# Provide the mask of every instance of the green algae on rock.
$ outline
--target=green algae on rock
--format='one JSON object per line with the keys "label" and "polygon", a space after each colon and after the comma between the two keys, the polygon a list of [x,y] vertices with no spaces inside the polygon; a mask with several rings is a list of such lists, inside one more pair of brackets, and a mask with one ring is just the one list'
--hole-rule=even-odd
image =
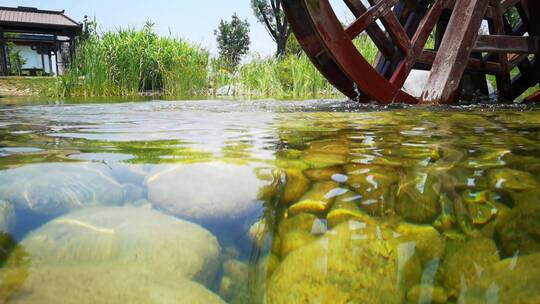
{"label": "green algae on rock", "polygon": [[422,304],[426,303],[443,304],[448,302],[448,298],[445,290],[441,287],[436,286],[426,285],[419,284],[410,289],[407,295],[407,300],[411,303],[420,303]]}
{"label": "green algae on rock", "polygon": [[455,245],[458,246],[457,250],[448,253],[443,260],[441,267],[441,273],[446,289],[451,297],[457,297],[462,287],[469,286],[479,279],[481,272],[500,260],[497,248],[493,240],[484,238],[469,239],[466,243]]}
{"label": "green algae on rock", "polygon": [[486,224],[498,215],[499,211],[498,207],[496,205],[496,201],[495,194],[490,191],[476,191],[466,190],[463,194],[463,199],[467,206],[471,219],[474,224],[480,225],[484,225]]}
{"label": "green algae on rock", "polygon": [[416,223],[430,223],[439,214],[441,206],[438,201],[441,189],[441,185],[437,177],[426,172],[418,171],[419,172],[411,171],[406,174],[400,182],[398,189],[396,203],[396,212],[406,220]]}
{"label": "green algae on rock", "polygon": [[[168,303],[172,304],[180,301],[184,303],[207,304],[224,304],[224,301],[203,286],[186,278],[178,277],[169,277],[146,271],[137,265],[124,265],[113,264],[109,265],[95,265],[45,266],[26,268],[27,276],[20,278],[19,286],[10,294],[5,303],[64,303],[68,304],[113,303],[154,304]],[[0,285],[6,282],[4,278],[17,269],[1,269],[0,274]]]}
{"label": "green algae on rock", "polygon": [[361,196],[351,191],[337,198],[326,218],[327,218],[328,226],[329,228],[333,228],[344,222],[348,222],[349,220],[366,221],[374,221],[368,214],[359,208]]}
{"label": "green algae on rock", "polygon": [[334,182],[322,182],[313,184],[310,190],[301,197],[299,201],[293,204],[288,210],[288,215],[295,215],[304,212],[310,212],[320,214],[328,211],[335,198],[333,191],[337,189],[340,189],[338,184]]}
{"label": "green algae on rock", "polygon": [[31,233],[20,244],[30,255],[32,267],[49,266],[113,264],[132,265],[160,274],[187,278],[206,284],[213,281],[217,272],[220,247],[215,237],[200,226],[145,208],[121,207],[109,207],[84,210],[54,219]]}
{"label": "green algae on rock", "polygon": [[312,181],[317,182],[332,181],[336,181],[333,177],[338,174],[342,174],[344,169],[340,166],[332,166],[334,167],[318,168],[308,169],[304,170],[304,175]]}
{"label": "green algae on rock", "polygon": [[388,231],[381,231],[381,227],[360,222],[350,221],[342,224],[327,233],[314,242],[298,249],[289,254],[272,275],[268,284],[267,303],[371,303],[375,302],[384,303],[402,303],[405,299],[406,290],[419,283],[421,272],[421,265],[414,251],[414,244],[407,242],[403,243],[391,238],[392,233]]}
{"label": "green algae on rock", "polygon": [[281,244],[280,254],[281,258],[284,258],[292,252],[314,241],[317,238],[309,232],[299,229],[294,229],[287,232],[280,236]]}
{"label": "green algae on rock", "polygon": [[501,261],[488,268],[482,275],[480,279],[476,281],[464,292],[460,298],[460,303],[483,304],[487,304],[496,302],[501,303],[539,303],[540,299],[540,286],[538,283],[540,280],[540,254],[534,254],[530,255],[516,256]]}
{"label": "green algae on rock", "polygon": [[441,231],[451,230],[456,223],[457,221],[453,206],[453,202],[450,199],[446,194],[441,194],[439,197],[439,202],[441,211],[439,215],[432,224],[433,226]]}
{"label": "green algae on rock", "polygon": [[501,245],[502,250],[507,256],[511,256],[517,253],[524,254],[528,254],[540,252],[540,201],[528,200],[518,204],[507,214],[500,219],[497,224],[495,233]]}
{"label": "green algae on rock", "polygon": [[124,201],[124,194],[122,186],[109,175],[107,166],[94,164],[70,164],[59,163],[55,164],[43,164],[29,165],[19,168],[0,171],[0,198],[14,204],[17,207],[40,213],[51,215],[56,215],[85,208],[121,205]]}
{"label": "green algae on rock", "polygon": [[317,220],[317,218],[315,215],[308,213],[301,213],[294,216],[290,217],[284,219],[279,223],[277,232],[279,237],[282,237],[291,231],[296,230],[302,230],[308,232],[312,232],[314,224]]}
{"label": "green algae on rock", "polygon": [[387,209],[392,208],[395,193],[395,186],[399,179],[398,171],[394,168],[378,166],[351,164],[345,167],[348,177],[347,184],[356,192],[361,195],[361,207],[373,215],[381,216]]}
{"label": "green algae on rock", "polygon": [[327,153],[321,152],[317,152],[305,151],[303,158],[303,161],[307,164],[312,168],[321,168],[338,165],[343,165],[347,163],[348,157],[346,154]]}
{"label": "green algae on rock", "polygon": [[394,229],[400,236],[401,240],[414,242],[416,250],[421,261],[424,264],[434,260],[442,259],[445,251],[445,241],[438,231],[430,225],[418,225],[406,223],[399,223]]}
{"label": "green algae on rock", "polygon": [[502,169],[498,169],[492,170],[489,173],[490,184],[493,189],[500,189],[514,191],[518,191],[538,189],[540,186],[540,182],[530,173],[522,171],[506,168]]}
{"label": "green algae on rock", "polygon": [[300,199],[309,189],[311,183],[307,177],[303,173],[300,169],[288,168],[290,169],[286,169],[286,183],[284,187],[283,193],[281,197],[281,202],[286,204],[294,202]]}

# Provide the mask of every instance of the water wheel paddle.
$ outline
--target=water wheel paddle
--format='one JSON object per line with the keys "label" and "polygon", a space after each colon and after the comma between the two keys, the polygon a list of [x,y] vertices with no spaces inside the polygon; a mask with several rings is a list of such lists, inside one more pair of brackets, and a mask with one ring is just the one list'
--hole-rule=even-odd
{"label": "water wheel paddle", "polygon": [[[283,0],[284,8],[296,37],[306,53],[322,74],[339,90],[350,98],[362,102],[374,100],[385,104],[397,102],[416,104],[456,103],[460,100],[480,95],[489,95],[488,75],[495,77],[497,85],[496,91],[500,101],[512,101],[519,97],[529,88],[540,83],[540,62],[537,58],[540,54],[540,1],[534,0],[342,0],[356,19],[351,23],[343,26],[329,0]],[[403,87],[413,70],[429,71],[426,82],[420,94],[414,94]],[[374,63],[370,63],[353,41],[362,34],[367,34],[379,51]],[[428,48],[429,41],[435,42]]]}

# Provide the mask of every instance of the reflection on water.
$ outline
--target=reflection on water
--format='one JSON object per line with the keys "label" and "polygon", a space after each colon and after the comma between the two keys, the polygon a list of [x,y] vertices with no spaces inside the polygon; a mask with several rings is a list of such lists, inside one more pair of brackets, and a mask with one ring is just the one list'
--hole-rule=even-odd
{"label": "reflection on water", "polygon": [[248,102],[210,101],[49,104],[24,103],[3,100],[0,111],[0,299],[8,303],[446,303],[536,303],[540,298],[540,115],[536,109],[513,108],[502,109],[480,108],[458,109],[380,108],[333,102]]}

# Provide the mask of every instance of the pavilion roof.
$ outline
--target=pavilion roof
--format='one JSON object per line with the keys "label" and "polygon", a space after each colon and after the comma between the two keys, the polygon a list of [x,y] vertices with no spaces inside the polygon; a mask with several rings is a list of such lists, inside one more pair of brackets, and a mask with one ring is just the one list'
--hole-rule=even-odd
{"label": "pavilion roof", "polygon": [[65,15],[63,9],[62,11],[40,10],[36,8],[28,7],[6,7],[0,6],[0,29],[7,31],[12,31],[23,32],[26,30],[30,32],[53,33],[64,33],[79,34],[81,30],[81,25],[72,19]]}

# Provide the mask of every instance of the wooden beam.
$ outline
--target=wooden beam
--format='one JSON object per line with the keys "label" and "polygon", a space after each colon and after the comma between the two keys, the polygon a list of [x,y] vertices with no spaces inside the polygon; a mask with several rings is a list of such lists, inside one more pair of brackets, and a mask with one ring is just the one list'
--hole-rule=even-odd
{"label": "wooden beam", "polygon": [[525,37],[502,35],[480,35],[477,39],[476,43],[473,49],[474,52],[504,53],[527,54],[533,54],[539,52],[540,48],[540,37]]}
{"label": "wooden beam", "polygon": [[474,44],[478,35],[479,30],[490,0],[457,0],[440,48],[435,59],[427,84],[422,94],[421,103],[426,104],[451,103],[456,101],[462,76],[464,72]]}
{"label": "wooden beam", "polygon": [[[466,69],[473,71],[479,71],[483,72],[487,74],[496,75],[501,72],[501,67],[499,63],[491,61],[487,61],[474,58],[469,58],[466,64]],[[414,68],[417,69],[429,70],[431,69],[436,56],[436,52],[427,50],[424,50],[418,58],[417,63]]]}

